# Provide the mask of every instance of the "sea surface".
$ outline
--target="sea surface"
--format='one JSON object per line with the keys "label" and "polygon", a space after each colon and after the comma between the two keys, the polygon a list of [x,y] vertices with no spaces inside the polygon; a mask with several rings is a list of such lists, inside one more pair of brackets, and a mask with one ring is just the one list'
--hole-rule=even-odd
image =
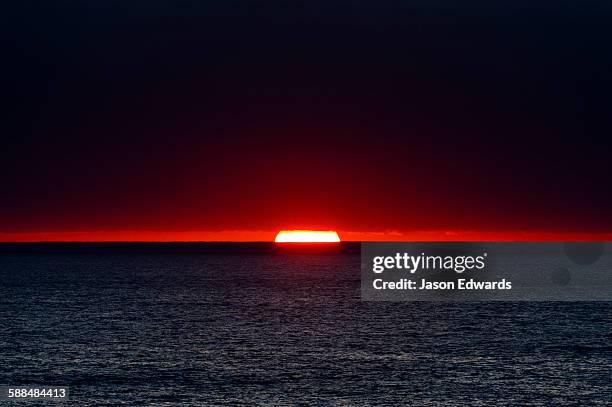
{"label": "sea surface", "polygon": [[[36,247],[0,250],[0,385],[70,386],[70,400],[60,405],[48,401],[45,405],[96,406],[144,405],[154,406],[243,405],[281,406],[302,405],[359,406],[363,405],[486,406],[612,405],[612,303],[592,302],[540,303],[393,303],[360,301],[359,252],[352,247],[329,251],[281,251],[244,245],[182,250],[167,250],[160,246],[141,251],[127,247],[92,250]],[[41,405],[37,401],[1,402],[5,405]]]}

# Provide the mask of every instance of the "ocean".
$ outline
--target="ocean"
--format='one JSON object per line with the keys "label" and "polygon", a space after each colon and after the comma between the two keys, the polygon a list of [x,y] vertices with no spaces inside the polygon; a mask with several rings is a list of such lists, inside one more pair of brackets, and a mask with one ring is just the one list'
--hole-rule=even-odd
{"label": "ocean", "polygon": [[[0,245],[0,386],[68,386],[70,399],[62,404],[47,401],[45,405],[93,406],[144,405],[154,406],[243,405],[282,406],[305,405],[342,406],[397,405],[438,406],[487,406],[612,405],[612,302],[507,302],[457,303],[415,302],[367,302],[360,299],[359,245],[343,244],[329,250],[278,250],[273,244],[255,244],[196,244]],[[38,405],[36,401],[3,401],[8,405]]]}

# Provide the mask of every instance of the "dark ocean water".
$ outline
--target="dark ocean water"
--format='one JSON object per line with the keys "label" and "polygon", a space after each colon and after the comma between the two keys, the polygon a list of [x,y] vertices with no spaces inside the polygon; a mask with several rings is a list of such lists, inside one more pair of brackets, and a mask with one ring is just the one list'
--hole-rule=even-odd
{"label": "dark ocean water", "polygon": [[[612,405],[612,303],[370,303],[359,300],[359,253],[193,253],[133,254],[123,253],[0,253],[0,385],[70,385],[70,406],[138,405],[165,406],[222,405],[420,405],[425,406],[556,405]],[[36,405],[36,402],[21,402],[14,405]]]}

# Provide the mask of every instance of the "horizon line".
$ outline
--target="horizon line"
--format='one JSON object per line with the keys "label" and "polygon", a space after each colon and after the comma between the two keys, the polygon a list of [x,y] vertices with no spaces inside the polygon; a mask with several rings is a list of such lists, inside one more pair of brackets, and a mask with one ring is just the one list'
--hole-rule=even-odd
{"label": "horizon line", "polygon": [[[0,232],[0,243],[274,243],[277,231],[119,231],[55,231],[51,232]],[[612,241],[612,232],[575,232],[553,231],[519,231],[501,230],[493,231],[463,230],[397,231],[346,231],[338,230],[341,242],[396,241],[544,241]]]}

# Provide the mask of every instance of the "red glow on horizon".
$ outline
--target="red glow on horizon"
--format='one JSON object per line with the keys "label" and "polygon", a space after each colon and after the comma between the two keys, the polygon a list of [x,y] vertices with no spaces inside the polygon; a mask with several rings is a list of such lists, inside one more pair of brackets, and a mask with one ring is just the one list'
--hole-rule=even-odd
{"label": "red glow on horizon", "polygon": [[[46,231],[0,232],[0,242],[216,242],[271,242],[275,240],[276,232],[270,230],[190,231],[106,230],[108,231]],[[612,241],[612,232],[569,232],[547,231],[481,231],[475,230],[469,231],[463,230],[363,231],[339,230],[338,234],[342,236],[341,241],[493,241]]]}

